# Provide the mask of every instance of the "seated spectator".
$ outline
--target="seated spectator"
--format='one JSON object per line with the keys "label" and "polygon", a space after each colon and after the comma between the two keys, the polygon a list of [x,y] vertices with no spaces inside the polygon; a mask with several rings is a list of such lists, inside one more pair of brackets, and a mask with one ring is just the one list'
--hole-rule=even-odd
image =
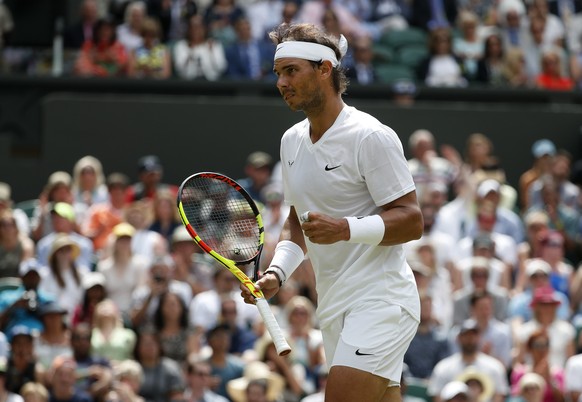
{"label": "seated spectator", "polygon": [[[548,263],[543,260],[538,258],[525,261],[525,275],[527,279],[526,286],[524,290],[513,295],[508,306],[509,317],[513,330],[514,334],[519,334],[523,323],[532,319],[532,310],[530,306],[533,300],[535,292],[540,288],[547,287],[551,287],[549,280],[551,269]],[[570,310],[568,298],[562,293],[554,290],[553,295],[558,302],[557,317],[562,320],[568,320],[570,316]]]}
{"label": "seated spectator", "polygon": [[71,334],[69,322],[66,319],[67,310],[56,303],[50,303],[45,305],[39,310],[39,314],[43,323],[43,329],[35,339],[35,353],[39,362],[47,370],[50,368],[51,364],[56,357],[61,355],[68,356],[72,356],[71,341]]}
{"label": "seated spectator", "polygon": [[454,302],[453,325],[459,325],[466,319],[470,318],[471,314],[471,301],[475,295],[482,293],[486,293],[491,297],[493,304],[492,308],[494,317],[498,320],[503,322],[507,319],[509,298],[508,290],[500,287],[489,280],[491,269],[490,261],[483,257],[474,257],[469,260],[470,264],[467,268],[469,272],[470,284],[461,288],[453,293]]}
{"label": "seated spectator", "polygon": [[139,363],[131,359],[127,359],[117,363],[114,368],[114,380],[110,392],[107,393],[106,397],[106,401],[117,402],[145,402],[145,399],[138,394],[144,379],[143,371]]}
{"label": "seated spectator", "polygon": [[194,331],[189,327],[188,322],[189,316],[187,306],[184,301],[178,294],[169,291],[161,295],[158,307],[155,313],[154,322],[154,326],[157,332],[164,356],[173,360],[183,366],[187,358],[191,354],[200,350],[199,340],[195,337]]}
{"label": "seated spectator", "polygon": [[22,396],[25,402],[49,402],[49,392],[43,384],[39,382],[29,382],[24,385],[20,391],[20,395]]}
{"label": "seated spectator", "polygon": [[464,382],[456,380],[454,380],[447,383],[443,388],[439,395],[439,400],[442,402],[476,402],[475,400],[470,398],[470,391],[468,386]]}
{"label": "seated spectator", "polygon": [[34,338],[33,331],[29,328],[25,326],[14,326],[8,335],[10,339],[10,355],[9,355],[5,386],[8,391],[15,393],[19,393],[23,385],[29,382],[43,382],[45,373],[43,366],[37,361],[34,344]]}
{"label": "seated spectator", "polygon": [[325,355],[323,347],[323,340],[321,330],[316,327],[315,314],[315,307],[312,301],[304,296],[296,296],[289,300],[285,307],[287,314],[287,321],[289,325],[286,331],[288,340],[292,345],[292,351],[288,358],[296,373],[302,373],[303,378],[301,381],[304,393],[308,394],[314,392],[317,386],[316,379],[316,373],[318,368],[325,363]]}
{"label": "seated spectator", "polygon": [[240,325],[238,321],[238,303],[231,298],[224,298],[221,303],[221,308],[219,320],[220,324],[225,324],[230,327],[231,339],[231,347],[229,351],[231,353],[238,356],[244,356],[245,352],[253,349],[257,340],[257,336],[256,332],[249,328]]}
{"label": "seated spectator", "polygon": [[177,194],[178,188],[177,186],[170,184],[162,183],[163,173],[163,166],[158,156],[154,155],[146,155],[138,159],[138,181],[129,187],[126,194],[126,202],[131,203],[143,200],[148,202],[153,200],[157,191],[167,189]]}
{"label": "seated spectator", "polygon": [[85,42],[75,63],[74,71],[76,75],[88,77],[99,77],[122,76],[126,75],[127,65],[127,54],[122,44],[117,41],[114,22],[108,20],[102,19],[95,24],[94,31],[92,39]]}
{"label": "seated spectator", "polygon": [[127,206],[125,213],[125,222],[136,229],[131,237],[131,250],[133,254],[141,257],[149,265],[156,259],[166,254],[168,250],[168,246],[167,242],[163,236],[156,232],[148,229],[151,224],[153,211],[151,203],[145,200],[133,202]]}
{"label": "seated spectator", "polygon": [[207,360],[211,368],[211,372],[213,377],[213,381],[210,387],[213,391],[222,396],[228,399],[227,385],[230,380],[242,377],[244,371],[245,363],[240,357],[229,352],[230,348],[231,336],[229,325],[219,324],[209,330],[206,334],[206,341],[210,349],[210,355]]}
{"label": "seated spectator", "polygon": [[52,205],[50,215],[52,227],[52,231],[38,241],[37,246],[37,257],[40,263],[44,265],[50,265],[50,261],[49,255],[56,240],[66,235],[71,241],[75,243],[78,249],[75,258],[75,263],[81,267],[89,268],[93,267],[94,257],[93,243],[88,238],[78,233],[76,222],[76,215],[73,207],[70,203],[59,202]]}
{"label": "seated spectator", "polygon": [[245,177],[238,179],[237,181],[242,187],[246,189],[249,194],[254,200],[264,204],[265,200],[263,197],[262,190],[269,184],[273,167],[273,158],[268,153],[261,151],[256,151],[249,154],[245,162],[244,171]]}
{"label": "seated spectator", "polygon": [[127,75],[132,78],[146,78],[165,79],[170,77],[171,73],[171,57],[169,48],[160,41],[161,35],[161,29],[158,21],[151,18],[146,18],[142,24],[140,32],[143,41],[142,45],[134,49],[129,55]]}
{"label": "seated spectator", "polygon": [[125,205],[125,193],[129,183],[129,179],[123,173],[112,173],[107,178],[108,199],[106,202],[93,205],[86,213],[86,217],[81,229],[81,233],[93,241],[94,250],[100,259],[107,257],[103,250],[107,244],[107,240],[112,230],[115,226],[123,221]]}
{"label": "seated spectator", "polygon": [[[488,280],[487,285],[491,287],[502,288],[510,290],[512,286],[513,266],[503,262],[498,257],[496,251],[496,244],[493,238],[494,233],[488,233],[484,232],[479,234],[473,239],[469,237],[464,238],[458,243],[460,260],[457,265],[463,280],[463,286],[471,287],[472,283],[471,278],[473,262],[475,257],[482,257],[486,259],[489,268],[487,278]],[[497,239],[499,234],[494,234]],[[514,243],[510,242],[514,248]]]}
{"label": "seated spectator", "polygon": [[408,366],[410,375],[414,378],[427,379],[431,376],[433,370],[437,363],[451,354],[449,343],[445,331],[442,327],[435,319],[433,313],[432,298],[428,292],[420,292],[420,303],[421,307],[420,322],[417,332],[412,340],[410,345],[404,356],[404,361]]}
{"label": "seated spectator", "polygon": [[531,186],[541,177],[551,173],[553,166],[553,159],[557,152],[556,147],[552,141],[544,138],[536,141],[532,144],[531,150],[533,158],[533,162],[531,166],[528,170],[521,174],[519,181],[519,192],[522,199],[521,202],[521,210],[525,211],[531,206],[530,191]]}
{"label": "seated spectator", "polygon": [[417,68],[417,79],[428,86],[435,87],[465,87],[467,84],[466,72],[460,59],[453,53],[452,42],[452,34],[449,28],[439,28],[429,32],[429,55],[421,62]]}
{"label": "seated spectator", "polygon": [[535,332],[542,329],[546,331],[551,341],[547,360],[550,366],[564,367],[567,359],[575,354],[575,349],[574,343],[575,337],[575,328],[569,321],[561,319],[557,317],[557,309],[561,301],[555,297],[555,291],[549,286],[544,286],[536,289],[531,302],[531,307],[533,314],[532,319],[522,324],[517,335],[517,339],[519,350],[516,361],[520,362],[524,362],[528,339]]}
{"label": "seated spectator", "polygon": [[56,401],[79,402],[92,402],[93,398],[88,393],[77,390],[75,386],[77,379],[76,373],[77,365],[74,359],[70,356],[57,356],[52,362],[47,377],[47,384],[50,394],[50,401]]}
{"label": "seated spectator", "polygon": [[77,224],[81,225],[86,220],[87,212],[92,205],[108,202],[109,197],[105,183],[105,179],[101,162],[95,157],[88,155],[78,160],[73,169],[73,177],[71,189],[74,198],[73,205],[76,212],[75,217]]}
{"label": "seated spectator", "polygon": [[170,2],[163,0],[147,0],[148,15],[158,20],[162,27],[162,42],[167,43],[174,43],[184,37],[187,30],[188,22],[191,17],[200,13],[200,11],[208,6],[209,1],[200,2],[193,0],[174,1]]}
{"label": "seated spectator", "polygon": [[135,350],[135,359],[141,365],[144,375],[144,380],[141,385],[139,393],[146,401],[157,402],[165,402],[180,398],[185,388],[183,373],[179,365],[175,361],[164,356],[158,335],[153,329],[145,329],[139,332]]}
{"label": "seated spectator", "polygon": [[34,256],[34,243],[26,234],[20,233],[14,213],[11,209],[6,209],[0,212],[0,278],[15,278],[19,276],[19,267],[22,261],[26,260]]}
{"label": "seated spectator", "polygon": [[228,402],[228,399],[217,394],[208,387],[211,380],[211,367],[207,362],[197,357],[193,357],[189,358],[186,367],[186,389],[184,392],[184,398],[188,401]]}
{"label": "seated spectator", "polygon": [[6,377],[7,373],[8,365],[7,361],[5,357],[0,357],[0,395],[2,395],[3,401],[8,402],[24,402],[23,398],[19,394],[9,391],[6,387]]}
{"label": "seated spectator", "polygon": [[553,289],[562,292],[569,298],[573,280],[574,268],[565,257],[565,249],[564,238],[558,231],[548,231],[541,237],[541,247],[539,257],[548,263],[551,267],[550,278],[550,283]]}
{"label": "seated spectator", "polygon": [[91,326],[87,323],[81,323],[72,328],[71,341],[71,345],[74,359],[77,365],[77,381],[76,388],[90,394],[95,401],[102,400],[105,395],[111,387],[113,378],[111,367],[108,360],[95,356],[91,350],[92,341],[91,343],[92,331]]}
{"label": "seated spectator", "polygon": [[497,4],[498,23],[505,49],[516,48],[523,47],[527,41],[529,21],[524,3],[518,0],[505,0]]}
{"label": "seated spectator", "polygon": [[105,286],[106,280],[105,276],[99,272],[87,272],[82,278],[82,285],[84,292],[82,303],[76,306],[72,318],[71,324],[74,327],[81,323],[86,323],[92,326],[93,320],[93,316],[96,305],[107,297],[107,294]]}
{"label": "seated spectator", "polygon": [[563,90],[567,91],[574,89],[574,81],[568,76],[564,76],[561,70],[561,62],[559,54],[552,49],[542,51],[541,60],[541,72],[536,78],[536,84],[538,88],[550,90]]}
{"label": "seated spectator", "polygon": [[[216,269],[216,261],[201,249],[192,239],[186,228],[182,224],[174,230],[171,239],[171,252],[175,263],[174,278],[183,282],[189,283],[192,288],[192,292],[194,296],[202,292],[210,289],[213,285],[213,276]],[[266,221],[263,214],[263,221]]]}
{"label": "seated spectator", "polygon": [[20,264],[19,271],[20,278],[22,283],[17,289],[11,290],[6,290],[0,293],[0,328],[4,333],[9,335],[14,327],[19,326],[23,326],[28,328],[32,331],[40,332],[43,328],[43,324],[38,315],[38,309],[48,303],[54,301],[53,297],[48,295],[43,291],[38,289],[43,273],[43,267],[34,259],[29,259],[24,261]]}
{"label": "seated spectator", "polygon": [[173,260],[168,255],[155,259],[148,270],[149,276],[146,284],[136,289],[132,295],[132,301],[130,313],[130,317],[133,327],[136,328],[154,323],[155,315],[162,297],[168,291],[175,293],[180,297],[185,305],[189,305],[192,295],[190,286],[186,283],[175,280],[172,276],[173,264]]}
{"label": "seated spectator", "polygon": [[96,0],[83,0],[80,5],[79,20],[65,28],[64,37],[64,47],[70,49],[79,49],[87,40],[91,40],[93,33],[94,27],[99,17],[98,10],[98,4]]}
{"label": "seated spectator", "polygon": [[457,1],[445,0],[439,3],[440,7],[433,7],[433,3],[427,0],[416,0],[412,2],[410,15],[411,25],[415,26],[429,32],[439,29],[452,27],[457,19],[458,10]]}
{"label": "seated spectator", "polygon": [[482,57],[477,62],[477,71],[475,80],[480,83],[487,84],[491,86],[498,87],[504,85],[503,70],[505,51],[501,37],[497,34],[491,34],[484,39],[484,48]]}
{"label": "seated spectator", "polygon": [[62,171],[56,171],[50,175],[38,199],[38,203],[34,208],[31,219],[31,238],[36,242],[47,235],[54,231],[52,224],[52,219],[51,215],[54,205],[59,202],[72,204],[74,199],[71,190],[72,178],[69,173]]}
{"label": "seated spectator", "polygon": [[515,364],[511,372],[510,382],[512,387],[512,395],[519,395],[520,380],[526,373],[535,373],[541,376],[544,380],[544,385],[542,389],[544,402],[554,402],[563,401],[565,396],[564,391],[564,371],[563,366],[558,366],[549,362],[549,354],[551,339],[544,329],[540,329],[531,334],[527,340],[525,347],[525,351],[527,359],[524,363],[519,363]]}
{"label": "seated spectator", "polygon": [[244,11],[235,0],[213,0],[204,13],[204,23],[208,28],[209,36],[216,40],[220,41],[225,48],[236,41],[236,35],[234,26],[236,21],[244,15]]}
{"label": "seated spectator", "polygon": [[463,69],[470,80],[475,80],[477,73],[477,66],[478,60],[482,58],[484,53],[484,43],[482,38],[479,34],[479,19],[476,14],[466,10],[462,10],[458,16],[457,26],[461,34],[459,37],[453,39],[453,53],[463,62]]}
{"label": "seated spectator", "polygon": [[480,291],[473,294],[470,301],[470,318],[476,320],[481,336],[481,342],[479,346],[482,352],[495,358],[501,362],[508,371],[511,367],[512,362],[513,338],[510,325],[502,321],[495,318],[493,314],[493,298],[489,293]]}
{"label": "seated spectator", "polygon": [[580,397],[582,394],[582,384],[579,380],[582,374],[582,354],[578,354],[568,359],[566,363],[565,370],[565,387],[566,395],[570,401],[580,401]]}
{"label": "seated spectator", "polygon": [[197,294],[192,300],[189,306],[190,318],[189,323],[198,333],[202,334],[214,327],[219,323],[221,304],[223,299],[230,298],[237,302],[237,316],[239,325],[246,327],[252,326],[257,317],[257,310],[254,306],[248,305],[241,298],[237,280],[228,270],[222,269],[216,269],[214,275],[213,288],[207,291]]}
{"label": "seated spectator", "polygon": [[420,129],[413,132],[410,137],[408,143],[408,150],[411,156],[408,162],[411,173],[419,194],[419,199],[422,199],[425,190],[431,183],[438,183],[444,185],[448,192],[458,175],[458,167],[444,157],[438,155],[435,136],[429,131],[425,129]]}
{"label": "seated spectator", "polygon": [[143,23],[146,17],[146,3],[142,1],[130,1],[125,9],[123,23],[119,24],[116,29],[117,40],[123,45],[127,53],[129,54],[143,45],[143,38],[141,34]]}
{"label": "seated spectator", "polygon": [[274,79],[273,68],[274,47],[272,43],[263,40],[254,39],[252,35],[250,22],[247,18],[241,17],[235,22],[234,26],[236,34],[236,41],[224,49],[228,66],[226,77],[233,79],[253,80]]}
{"label": "seated spectator", "polygon": [[135,254],[132,250],[131,243],[136,231],[130,224],[123,222],[113,227],[110,242],[108,257],[98,262],[96,270],[105,276],[105,289],[108,297],[116,304],[123,315],[127,316],[130,310],[132,293],[138,288],[146,283],[148,266],[147,259],[142,256]]}
{"label": "seated spectator", "polygon": [[353,55],[353,66],[347,70],[346,76],[349,78],[351,83],[356,83],[362,85],[368,85],[377,81],[377,77],[374,65],[372,62],[374,55],[372,47],[373,43],[369,37],[356,38],[352,47]]}
{"label": "seated spectator", "polygon": [[491,377],[478,371],[474,367],[469,367],[455,379],[466,384],[469,390],[468,394],[469,400],[473,400],[477,402],[481,402],[490,401],[494,393],[494,386]]}
{"label": "seated spectator", "polygon": [[542,376],[534,372],[530,372],[523,375],[520,379],[517,386],[518,390],[517,396],[512,396],[507,399],[508,402],[542,402],[544,399],[544,390],[546,387],[546,382]]}
{"label": "seated spectator", "polygon": [[283,378],[276,373],[272,372],[268,365],[261,362],[255,361],[247,364],[244,370],[242,377],[231,380],[227,383],[227,390],[230,397],[234,402],[275,402],[281,399],[285,383]]}
{"label": "seated spectator", "polygon": [[172,235],[177,228],[182,225],[176,205],[176,196],[174,192],[168,189],[161,189],[156,192],[153,201],[153,220],[149,228],[149,230],[159,233],[170,245]]}
{"label": "seated spectator", "polygon": [[132,357],[136,341],[136,335],[133,330],[124,327],[122,317],[116,304],[111,299],[106,299],[98,304],[95,308],[91,341],[92,350],[95,356],[114,362],[122,361]]}
{"label": "seated spectator", "polygon": [[80,253],[79,246],[67,234],[59,233],[52,244],[50,252],[48,256],[48,268],[47,273],[42,279],[39,288],[48,294],[53,296],[59,305],[67,309],[70,320],[76,306],[82,301],[83,295],[83,290],[81,286],[81,278],[90,271],[87,267],[77,265],[75,261]]}
{"label": "seated spectator", "polygon": [[521,48],[509,48],[505,54],[501,71],[503,86],[511,88],[529,88],[533,86],[533,79],[528,74],[526,69],[524,53]]}
{"label": "seated spectator", "polygon": [[450,356],[443,359],[436,365],[430,378],[428,388],[428,394],[433,397],[436,402],[441,402],[440,394],[448,383],[456,378],[470,365],[480,372],[490,377],[495,385],[495,389],[494,394],[491,400],[497,402],[502,402],[509,393],[509,390],[506,371],[502,363],[496,359],[480,351],[479,347],[480,339],[480,332],[476,320],[468,319],[461,325],[456,339],[459,346],[459,352],[455,353]]}
{"label": "seated spectator", "polygon": [[189,20],[187,32],[184,38],[176,42],[173,49],[173,56],[174,70],[177,76],[184,79],[199,79],[209,81],[215,81],[219,79],[227,69],[227,63],[224,48],[221,42],[208,36],[206,24],[201,16],[195,15]]}

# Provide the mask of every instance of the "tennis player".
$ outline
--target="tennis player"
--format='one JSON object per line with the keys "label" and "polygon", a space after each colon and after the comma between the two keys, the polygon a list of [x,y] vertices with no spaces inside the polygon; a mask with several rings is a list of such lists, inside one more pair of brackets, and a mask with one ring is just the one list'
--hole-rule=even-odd
{"label": "tennis player", "polygon": [[[421,237],[423,224],[415,193],[415,187],[405,159],[401,142],[394,131],[369,115],[345,104],[341,98],[348,84],[339,62],[347,49],[346,38],[335,39],[310,24],[283,24],[269,34],[277,45],[274,64],[278,89],[291,110],[304,112],[307,118],[289,129],[282,138],[280,153],[285,200],[291,207],[272,261],[257,285],[268,298],[272,297],[292,274],[308,253],[315,271],[318,297],[318,317],[323,334],[327,362],[330,368],[325,401],[330,402],[380,402],[401,400],[399,389],[404,354],[416,332],[419,321],[419,298],[412,272],[405,260],[402,243]],[[253,303],[249,290],[241,288],[246,303]]]}

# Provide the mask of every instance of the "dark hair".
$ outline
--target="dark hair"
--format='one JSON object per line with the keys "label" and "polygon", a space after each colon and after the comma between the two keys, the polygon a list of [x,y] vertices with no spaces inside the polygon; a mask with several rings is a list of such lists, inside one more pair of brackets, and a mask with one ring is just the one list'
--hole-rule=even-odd
{"label": "dark hair", "polygon": [[159,303],[154,316],[154,325],[157,330],[160,331],[165,327],[165,318],[163,314],[163,305],[166,299],[167,298],[172,295],[176,296],[176,298],[182,309],[179,321],[180,327],[184,329],[188,328],[188,309],[185,303],[179,295],[175,293],[171,292],[164,292],[159,299]]}
{"label": "dark hair", "polygon": [[[332,49],[339,61],[342,57],[338,44],[338,40],[324,31],[319,27],[308,23],[289,24],[283,23],[269,33],[269,37],[275,45],[279,44],[286,41],[298,41],[315,43],[323,45]],[[343,94],[347,90],[348,81],[345,68],[340,65],[332,69],[332,83],[334,88],[339,94]],[[312,62],[314,68],[322,63]]]}
{"label": "dark hair", "polygon": [[[66,285],[63,277],[61,272],[57,267],[56,256],[56,252],[52,254],[52,255],[49,261],[49,267],[51,272],[54,276],[60,288],[65,288]],[[71,271],[74,279],[77,285],[81,285],[80,279],[75,262],[71,260]]]}
{"label": "dark hair", "polygon": [[140,330],[135,331],[136,335],[136,340],[133,352],[133,357],[137,362],[141,362],[141,358],[139,350],[142,339],[146,336],[150,335],[158,345],[159,355],[160,358],[164,356],[164,354],[161,342],[159,335],[157,331],[154,327],[150,325],[146,325],[145,327],[138,329]]}
{"label": "dark hair", "polygon": [[93,31],[92,43],[96,45],[99,43],[99,33],[103,27],[110,27],[112,31],[112,36],[110,42],[107,44],[112,45],[117,40],[116,31],[116,26],[112,19],[106,18],[102,18],[97,21],[94,26]]}
{"label": "dark hair", "polygon": [[476,291],[471,295],[470,302],[470,306],[473,307],[475,306],[477,302],[483,299],[487,298],[491,299],[491,296],[489,292],[485,291]]}
{"label": "dark hair", "polygon": [[485,40],[484,45],[484,54],[483,58],[486,59],[491,58],[490,43],[493,40],[497,40],[500,44],[500,58],[503,58],[505,54],[505,50],[502,39],[500,35],[496,33],[495,33],[488,35]]}

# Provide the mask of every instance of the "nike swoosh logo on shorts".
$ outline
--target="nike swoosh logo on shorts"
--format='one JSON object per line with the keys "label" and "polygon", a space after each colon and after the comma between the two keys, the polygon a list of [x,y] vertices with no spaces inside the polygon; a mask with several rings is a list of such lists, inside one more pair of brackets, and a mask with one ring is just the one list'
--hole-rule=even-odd
{"label": "nike swoosh logo on shorts", "polygon": [[360,349],[357,349],[355,353],[356,355],[361,356],[365,356],[372,355],[374,354],[368,353],[364,353],[360,352]]}
{"label": "nike swoosh logo on shorts", "polygon": [[325,166],[325,171],[330,171],[338,168],[342,166],[340,165],[330,167],[329,164]]}

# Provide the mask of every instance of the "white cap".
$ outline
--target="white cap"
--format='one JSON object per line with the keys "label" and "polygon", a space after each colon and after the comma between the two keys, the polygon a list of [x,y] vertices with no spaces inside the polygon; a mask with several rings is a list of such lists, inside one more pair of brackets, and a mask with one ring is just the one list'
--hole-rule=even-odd
{"label": "white cap", "polygon": [[460,381],[451,381],[444,386],[440,393],[440,397],[443,401],[447,401],[452,399],[456,396],[460,394],[467,394],[468,396],[469,390],[468,386],[464,382]]}
{"label": "white cap", "polygon": [[526,276],[529,277],[538,272],[541,272],[549,275],[551,271],[551,267],[547,262],[543,260],[538,258],[534,258],[526,261],[525,264],[525,268]]}
{"label": "white cap", "polygon": [[500,184],[497,180],[491,179],[486,179],[479,184],[477,191],[477,195],[482,198],[484,197],[492,191],[498,193],[500,192]]}

